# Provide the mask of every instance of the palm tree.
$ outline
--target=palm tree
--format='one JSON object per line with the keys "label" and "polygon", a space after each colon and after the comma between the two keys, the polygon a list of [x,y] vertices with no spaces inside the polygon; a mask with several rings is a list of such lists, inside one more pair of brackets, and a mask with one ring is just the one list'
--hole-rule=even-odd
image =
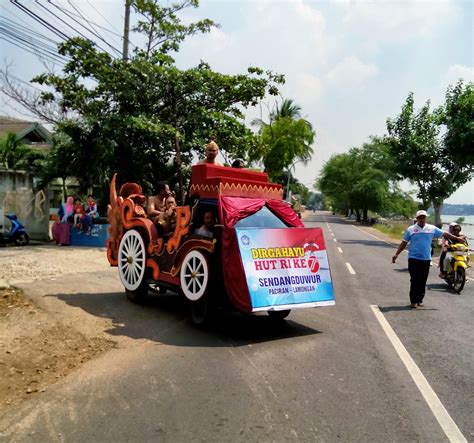
{"label": "palm tree", "polygon": [[280,105],[276,104],[275,109],[269,113],[269,124],[261,119],[254,119],[251,125],[259,127],[260,144],[251,155],[251,160],[257,160],[262,161],[267,171],[274,177],[282,173],[283,170],[289,170],[291,165],[300,160],[306,164],[311,158],[313,153],[312,144],[316,135],[309,121],[301,117],[301,107],[295,103],[290,99],[284,99]]}

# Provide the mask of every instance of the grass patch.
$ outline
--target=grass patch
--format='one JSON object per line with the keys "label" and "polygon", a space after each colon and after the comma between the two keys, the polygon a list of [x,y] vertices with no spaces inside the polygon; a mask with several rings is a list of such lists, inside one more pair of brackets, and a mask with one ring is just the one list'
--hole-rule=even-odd
{"label": "grass patch", "polygon": [[392,221],[385,223],[377,223],[373,225],[373,227],[391,238],[395,240],[401,241],[403,235],[409,225],[409,221]]}

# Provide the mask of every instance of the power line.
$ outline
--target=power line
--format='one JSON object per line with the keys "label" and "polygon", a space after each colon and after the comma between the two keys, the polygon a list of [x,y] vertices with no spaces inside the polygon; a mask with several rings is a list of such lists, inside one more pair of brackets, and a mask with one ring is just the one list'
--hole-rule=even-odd
{"label": "power line", "polygon": [[[7,37],[21,43],[36,51],[41,53],[46,56],[59,59],[63,64],[66,60],[65,57],[57,53],[57,43],[45,36],[34,31],[30,31],[17,23],[7,18],[5,19],[0,18],[0,33]],[[51,45],[52,42],[55,46]]]}
{"label": "power line", "polygon": [[[14,26],[18,29],[30,34],[33,34],[56,45],[58,44],[58,42],[45,36],[44,35],[32,30],[31,27],[26,27],[17,22],[8,18],[9,17],[0,17],[0,21],[3,20],[5,24],[9,24],[10,26]],[[23,21],[22,19],[23,23],[27,23]]]}
{"label": "power line", "polygon": [[28,15],[36,21],[44,26],[49,30],[60,37],[63,40],[68,40],[70,37],[40,17],[25,6],[21,4],[18,0],[10,0],[13,5],[17,7]]}
{"label": "power line", "polygon": [[2,39],[3,39],[8,42],[19,48],[24,50],[32,54],[46,59],[51,62],[55,63],[59,63],[59,60],[53,58],[49,55],[40,51],[36,48],[34,49],[33,50],[31,46],[20,41],[15,41],[15,39],[8,35],[3,34]]}
{"label": "power line", "polygon": [[[120,37],[120,39],[123,39],[123,35],[120,30],[118,30],[116,26],[113,24],[96,8],[94,6],[89,0],[85,0],[92,9],[93,9],[117,32],[113,32],[99,25],[96,25],[110,32],[116,36]],[[129,37],[129,42],[135,47],[137,46]]]}
{"label": "power line", "polygon": [[52,25],[43,19],[23,5],[17,0],[10,0],[13,5],[28,15],[35,21],[46,27],[48,30],[55,34],[63,40],[69,39],[69,36]]}
{"label": "power line", "polygon": [[86,1],[91,7],[93,9],[115,30],[119,33],[114,35],[119,35],[117,36],[122,37],[122,33],[121,35],[120,32],[103,14],[101,14],[99,10],[97,10],[89,0],[86,0]]}
{"label": "power line", "polygon": [[93,21],[87,16],[86,16],[84,12],[81,12],[79,8],[78,7],[73,5],[73,3],[69,0],[68,1],[68,3],[76,10],[78,14],[73,13],[75,12],[69,11],[69,12],[77,17],[83,18],[86,22],[97,27],[106,31],[113,35],[117,36],[122,39],[122,35],[100,25]]}
{"label": "power line", "polygon": [[[72,15],[71,11],[69,11],[55,4],[50,0],[47,1],[54,6],[66,15],[75,22],[81,26],[93,35],[97,37],[98,38],[113,50],[120,55],[120,51],[119,51],[113,46],[106,41],[96,30],[89,28],[76,20]],[[85,16],[68,0],[68,2],[79,14],[82,19],[91,24]]]}
{"label": "power line", "polygon": [[[92,40],[88,37],[87,37],[81,32],[69,23],[64,20],[49,9],[45,6],[41,4],[38,0],[36,0],[36,2],[40,7],[44,9],[50,14],[59,20],[74,31],[85,39],[90,41]],[[95,43],[98,48],[105,52],[109,52],[108,51],[101,47],[96,43]],[[50,4],[61,10],[61,8],[57,7],[55,4],[51,3]],[[74,22],[82,26],[81,24],[76,21],[78,20],[73,19]]]}

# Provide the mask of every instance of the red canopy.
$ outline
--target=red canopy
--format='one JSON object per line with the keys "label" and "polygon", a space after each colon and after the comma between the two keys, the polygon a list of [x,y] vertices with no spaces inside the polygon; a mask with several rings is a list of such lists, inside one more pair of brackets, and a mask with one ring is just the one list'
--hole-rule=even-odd
{"label": "red canopy", "polygon": [[290,205],[281,200],[267,200],[260,198],[220,197],[219,204],[220,220],[224,227],[222,238],[222,261],[224,281],[228,295],[235,307],[243,312],[252,312],[252,307],[244,270],[239,250],[235,228],[235,224],[241,219],[249,216],[257,212],[265,205],[284,222],[291,227],[304,227],[304,225],[293,210]]}

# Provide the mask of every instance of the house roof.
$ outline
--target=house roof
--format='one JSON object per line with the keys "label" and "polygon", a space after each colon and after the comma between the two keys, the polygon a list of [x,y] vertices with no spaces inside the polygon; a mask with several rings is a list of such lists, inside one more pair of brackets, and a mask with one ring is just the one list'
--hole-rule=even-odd
{"label": "house roof", "polygon": [[9,133],[14,133],[20,141],[30,138],[34,135],[35,143],[46,144],[50,144],[52,141],[52,134],[42,125],[40,123],[27,121],[5,116],[0,116],[0,137],[4,137]]}

